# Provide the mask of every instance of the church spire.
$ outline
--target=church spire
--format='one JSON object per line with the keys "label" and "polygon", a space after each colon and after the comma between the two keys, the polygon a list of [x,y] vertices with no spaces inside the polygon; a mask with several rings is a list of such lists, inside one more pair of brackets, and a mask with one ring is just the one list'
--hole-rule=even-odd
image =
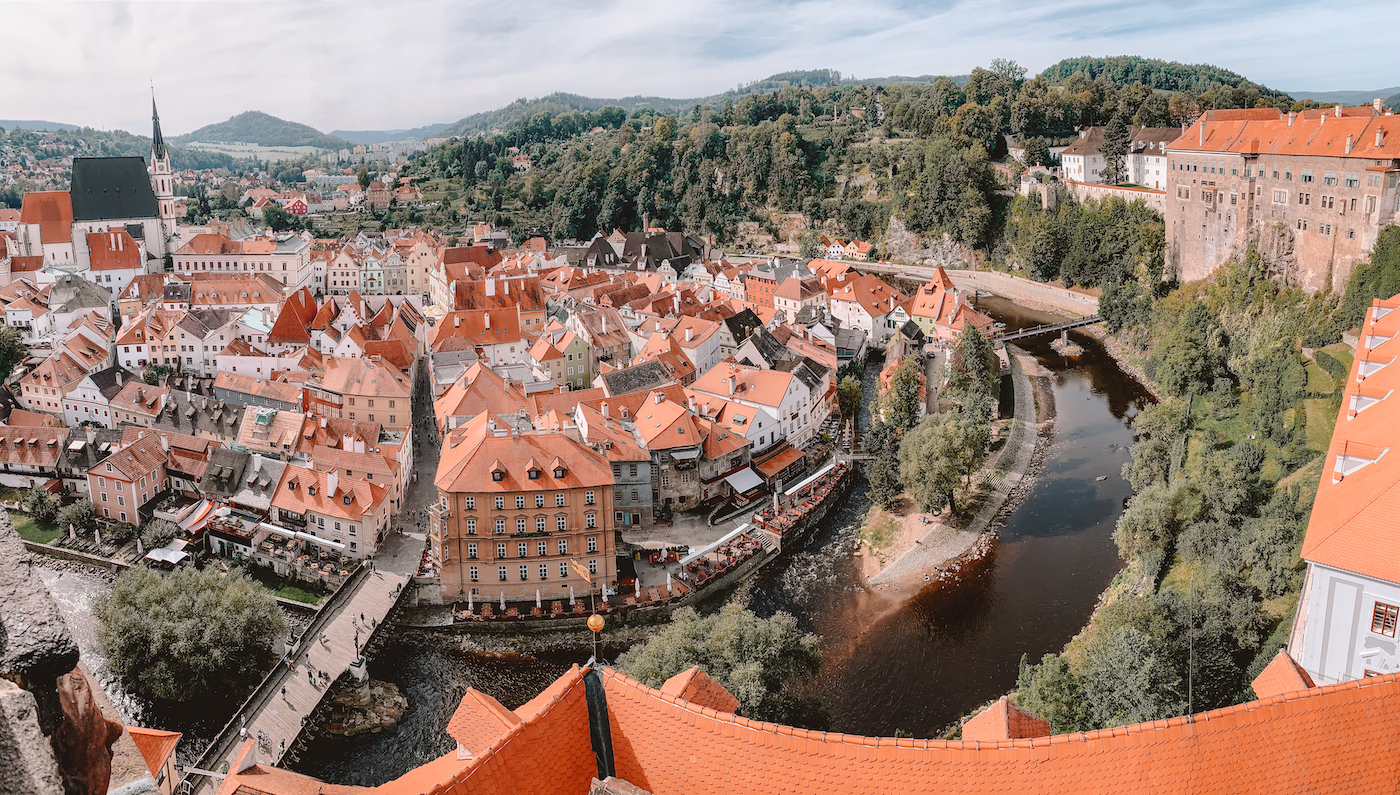
{"label": "church spire", "polygon": [[152,91],[152,118],[153,122],[152,145],[152,151],[153,161],[166,159],[167,153],[161,130],[159,118],[155,102],[154,94]]}

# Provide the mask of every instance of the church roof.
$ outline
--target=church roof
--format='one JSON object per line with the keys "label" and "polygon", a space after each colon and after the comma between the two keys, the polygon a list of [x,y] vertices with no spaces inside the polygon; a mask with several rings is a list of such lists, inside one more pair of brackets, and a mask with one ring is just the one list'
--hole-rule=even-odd
{"label": "church roof", "polygon": [[96,220],[142,218],[155,218],[159,215],[157,203],[143,157],[123,157],[74,158],[70,193],[72,201],[73,220],[77,222]]}

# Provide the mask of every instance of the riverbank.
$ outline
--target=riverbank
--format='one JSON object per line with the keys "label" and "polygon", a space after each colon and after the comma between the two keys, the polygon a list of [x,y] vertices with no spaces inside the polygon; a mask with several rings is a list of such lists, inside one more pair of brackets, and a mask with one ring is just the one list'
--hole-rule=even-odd
{"label": "riverbank", "polygon": [[1037,393],[1049,391],[1035,386],[1029,371],[1044,372],[1030,355],[1013,346],[1008,346],[1012,354],[1008,362],[1015,400],[1011,430],[1002,449],[982,472],[976,513],[963,522],[950,515],[917,513],[906,496],[894,514],[872,507],[866,518],[866,526],[875,532],[862,532],[857,554],[862,585],[873,590],[905,590],[922,588],[942,573],[960,567],[992,550],[991,535],[1034,482],[1037,461],[1042,461],[1053,421],[1053,401],[1040,400]]}

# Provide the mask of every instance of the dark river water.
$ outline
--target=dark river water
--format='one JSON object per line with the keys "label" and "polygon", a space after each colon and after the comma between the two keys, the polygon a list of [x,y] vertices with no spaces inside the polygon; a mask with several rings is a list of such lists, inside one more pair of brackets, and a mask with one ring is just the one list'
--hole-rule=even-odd
{"label": "dark river water", "polygon": [[[1014,687],[1020,659],[1059,650],[1086,624],[1098,597],[1122,566],[1110,535],[1130,490],[1119,474],[1133,437],[1126,422],[1147,396],[1088,335],[1071,332],[1087,353],[1072,362],[1051,350],[1052,336],[1018,342],[1048,369],[1056,416],[1042,472],[1001,528],[993,552],[982,565],[951,584],[930,586],[900,605],[862,589],[851,553],[859,522],[868,507],[863,479],[804,549],[764,571],[747,595],[750,607],[762,615],[787,610],[822,638],[824,668],[813,690],[833,711],[835,732],[890,736],[898,729],[917,737],[934,735],[972,709]],[[452,749],[443,729],[468,685],[490,694],[512,708],[528,700],[573,663],[587,660],[588,650],[544,656],[488,655],[449,650],[437,642],[405,637],[388,645],[371,665],[371,675],[398,683],[410,700],[410,711],[398,732],[354,739],[322,737],[308,747],[295,769],[337,783],[376,785]],[[1053,319],[995,298],[981,301],[983,308],[1013,329]],[[872,388],[877,366],[867,369],[867,389]],[[614,660],[621,648],[604,655]]]}

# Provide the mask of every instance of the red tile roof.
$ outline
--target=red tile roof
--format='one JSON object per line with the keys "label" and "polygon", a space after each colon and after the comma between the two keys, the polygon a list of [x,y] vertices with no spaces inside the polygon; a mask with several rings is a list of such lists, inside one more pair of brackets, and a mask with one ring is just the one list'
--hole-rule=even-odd
{"label": "red tile roof", "polygon": [[1377,160],[1400,158],[1400,118],[1393,115],[1376,115],[1371,105],[1352,108],[1328,108],[1305,111],[1292,117],[1274,108],[1239,111],[1207,111],[1184,133],[1166,148],[1172,151],[1226,152],[1242,154],[1326,156]]}
{"label": "red tile roof", "polygon": [[90,233],[85,236],[90,255],[90,270],[141,269],[144,265],[138,245],[125,229],[118,229],[114,231]]}
{"label": "red tile roof", "polygon": [[967,741],[991,741],[1050,736],[1050,727],[1048,721],[1037,718],[1009,701],[1004,695],[990,707],[967,721],[962,727],[962,740]]}
{"label": "red tile roof", "polygon": [[23,195],[20,219],[20,224],[38,224],[40,228],[40,239],[43,244],[71,242],[72,236],[73,215],[70,194],[65,191],[45,191],[41,192],[28,192]]}
{"label": "red tile roof", "polygon": [[287,297],[267,337],[268,344],[306,345],[310,343],[310,330],[312,321],[317,317],[318,309],[314,297],[308,287],[303,287]]}
{"label": "red tile roof", "polygon": [[182,735],[180,733],[130,726],[125,726],[127,731],[143,758],[152,777],[158,776],[166,761],[174,751]]}
{"label": "red tile roof", "polygon": [[[435,485],[444,492],[507,492],[556,490],[585,487],[611,487],[614,482],[610,465],[603,457],[564,433],[527,433],[516,435],[509,433],[511,427],[490,413],[483,413],[446,434],[441,452]],[[538,468],[538,478],[530,479],[527,472],[532,465]],[[555,462],[559,462],[564,470],[563,477],[555,477]],[[503,472],[501,480],[494,480],[491,473],[496,466]]]}
{"label": "red tile roof", "polygon": [[1310,675],[1293,660],[1284,649],[1280,649],[1274,658],[1253,681],[1252,685],[1257,697],[1266,698],[1288,694],[1314,687],[1315,685]]}
{"label": "red tile roof", "polygon": [[698,706],[711,708],[717,712],[733,713],[739,708],[739,702],[731,693],[697,666],[693,667],[668,679],[661,687],[660,692],[669,695]]}

